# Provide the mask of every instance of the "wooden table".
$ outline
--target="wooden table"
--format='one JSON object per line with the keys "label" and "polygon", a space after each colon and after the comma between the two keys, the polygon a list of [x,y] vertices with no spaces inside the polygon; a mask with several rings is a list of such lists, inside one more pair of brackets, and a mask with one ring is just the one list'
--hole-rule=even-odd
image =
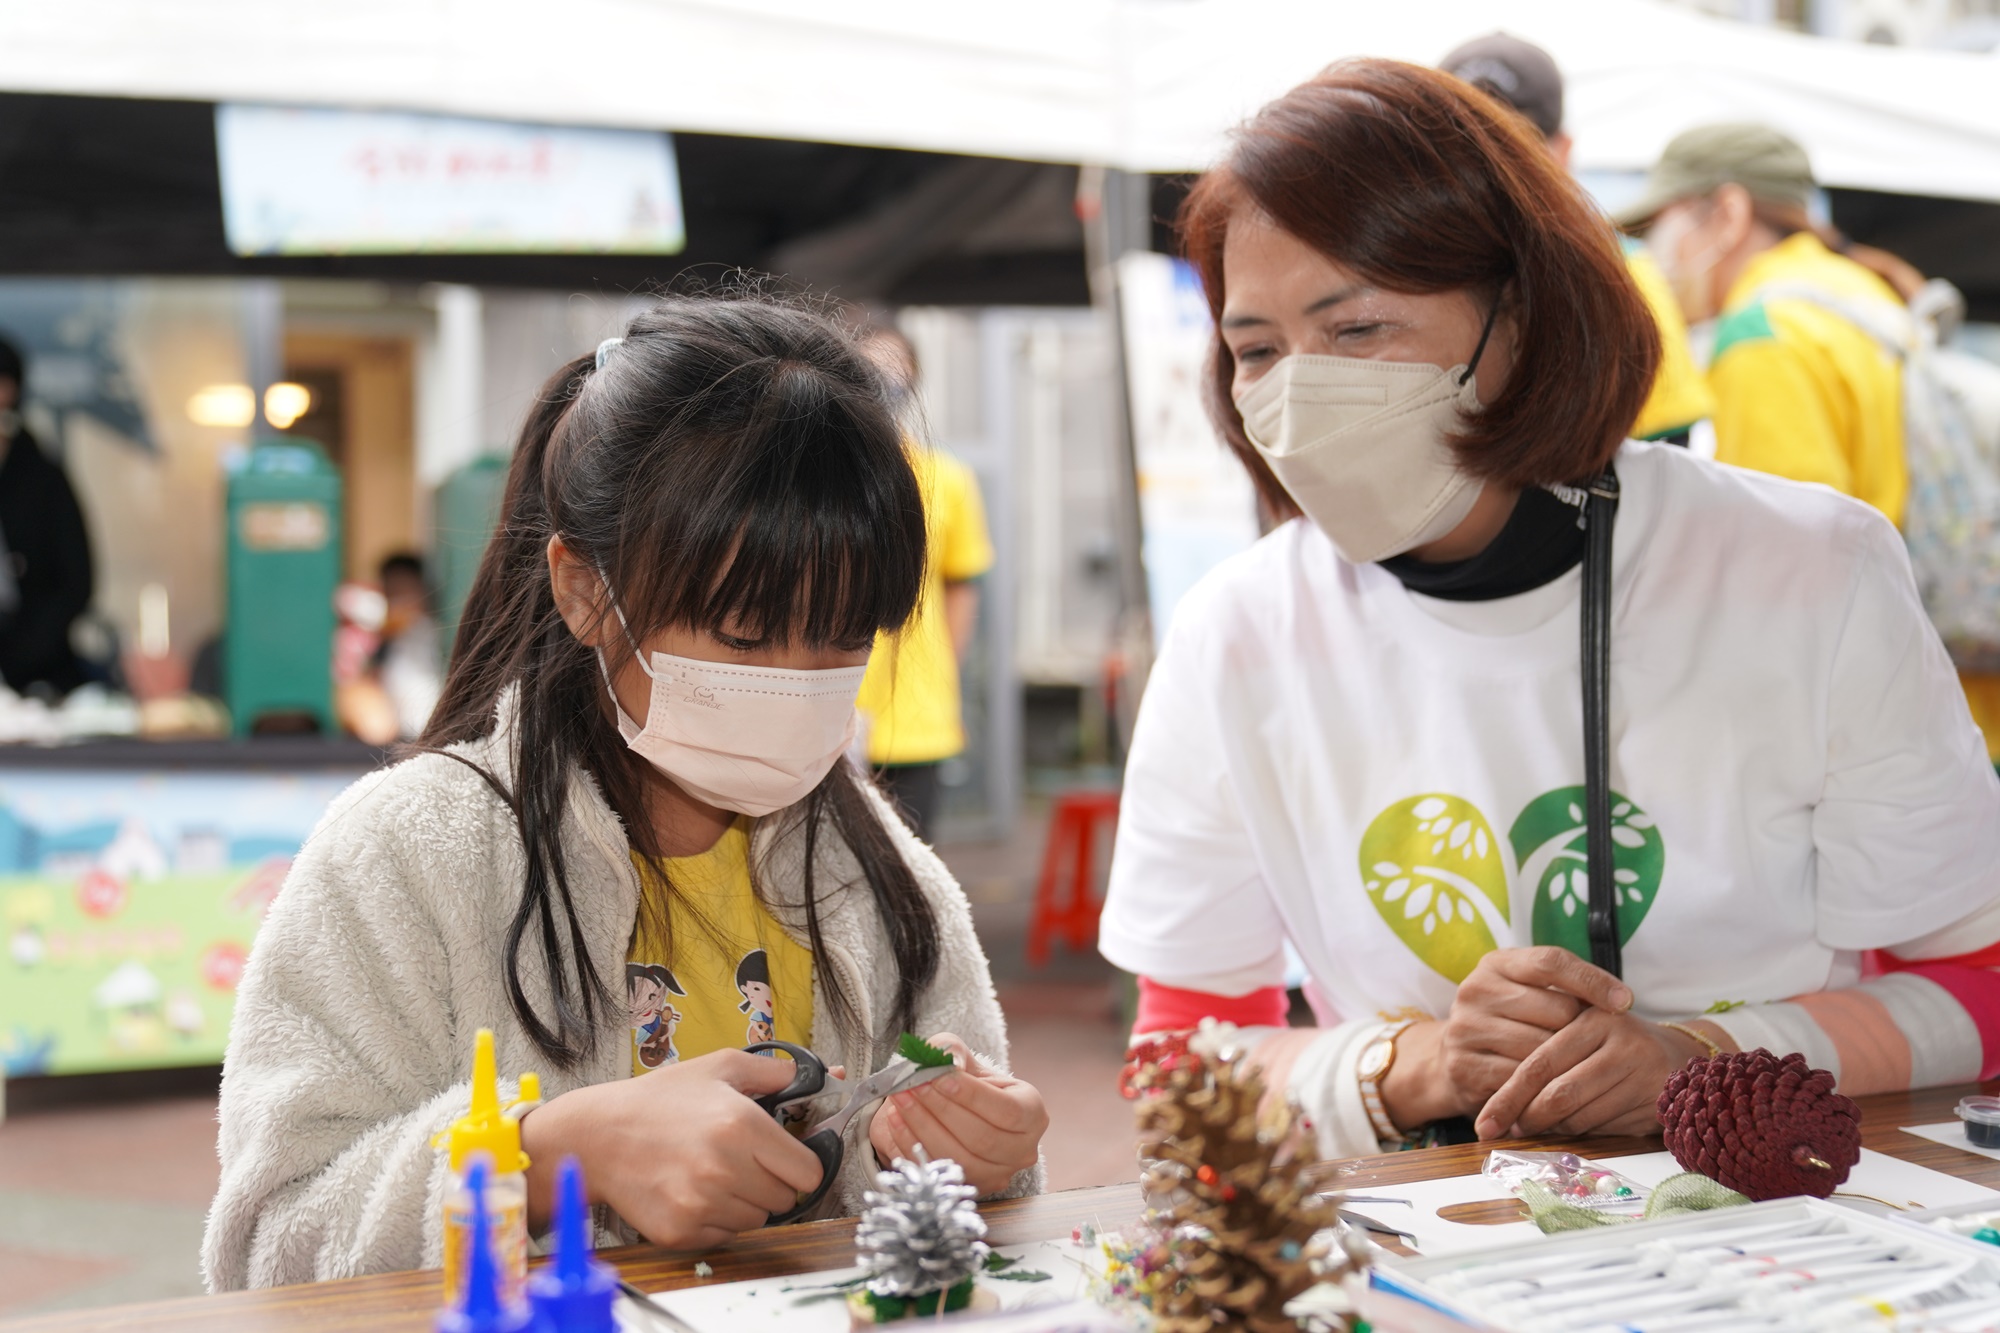
{"label": "wooden table", "polygon": [[[111,1330],[183,1330],[204,1333],[333,1333],[344,1330],[417,1333],[429,1329],[439,1307],[439,1276],[432,1270],[190,1299],[113,1307],[0,1322],[0,1333],[100,1333]],[[603,1252],[629,1281],[646,1290],[661,1291],[697,1284],[811,1272],[851,1265],[853,1220],[837,1220],[750,1234],[704,1257],[714,1272],[705,1280],[694,1275],[695,1258],[674,1256],[648,1245]],[[2000,1162],[1900,1133],[1898,1127],[1949,1120],[1958,1097],[1976,1089],[1961,1087],[1862,1098],[1866,1147],[2000,1190]],[[1082,1223],[1112,1228],[1136,1218],[1141,1204],[1136,1183],[1065,1192],[986,1205],[990,1241],[1003,1246],[1063,1236]],[[1494,1143],[1364,1157],[1329,1164],[1319,1172],[1325,1186],[1356,1189],[1477,1172]],[[1657,1137],[1521,1141],[1506,1146],[1571,1149],[1600,1157],[1659,1150]]]}

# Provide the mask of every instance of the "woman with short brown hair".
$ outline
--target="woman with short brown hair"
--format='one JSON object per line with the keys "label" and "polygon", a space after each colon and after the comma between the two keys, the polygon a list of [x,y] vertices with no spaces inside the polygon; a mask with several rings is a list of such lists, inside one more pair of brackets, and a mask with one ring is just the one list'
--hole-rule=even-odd
{"label": "woman with short brown hair", "polygon": [[[1259,112],[1185,202],[1180,229],[1216,319],[1210,410],[1280,526],[1183,600],[1152,675],[1132,748],[1101,944],[1106,957],[1141,976],[1140,1034],[1221,1018],[1312,1117],[1327,1153],[1371,1152],[1466,1116],[1479,1134],[1646,1130],[1664,1077],[1689,1057],[1742,1046],[1801,1051],[1856,1093],[1982,1076],[2000,989],[1982,954],[2000,940],[2000,792],[1889,524],[1846,498],[1625,440],[1660,355],[1654,326],[1600,214],[1510,112],[1449,75],[1388,61],[1338,64]],[[1285,944],[1302,960],[1319,1028],[1283,1031]]]}

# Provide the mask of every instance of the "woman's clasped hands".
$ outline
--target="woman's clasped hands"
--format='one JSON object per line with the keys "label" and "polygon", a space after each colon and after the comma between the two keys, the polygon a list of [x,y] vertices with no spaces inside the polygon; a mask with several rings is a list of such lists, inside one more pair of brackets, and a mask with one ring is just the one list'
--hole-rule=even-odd
{"label": "woman's clasped hands", "polygon": [[1406,1128],[1458,1115],[1473,1117],[1480,1139],[1560,1133],[1645,1133],[1657,1128],[1656,1101],[1664,1081],[1690,1057],[1708,1053],[1694,1038],[1632,1015],[1633,991],[1615,976],[1556,946],[1538,946],[1488,952],[1461,984],[1446,1019],[1415,1023],[1399,1038],[1397,1060],[1383,1080],[1382,1095],[1391,1117]]}

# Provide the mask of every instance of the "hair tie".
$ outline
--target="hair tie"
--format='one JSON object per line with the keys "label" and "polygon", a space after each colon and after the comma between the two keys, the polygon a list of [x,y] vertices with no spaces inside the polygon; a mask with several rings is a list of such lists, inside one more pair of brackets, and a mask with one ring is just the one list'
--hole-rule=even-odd
{"label": "hair tie", "polygon": [[625,340],[621,337],[612,337],[604,340],[598,345],[595,355],[595,369],[600,371],[604,368],[607,358],[611,351]]}

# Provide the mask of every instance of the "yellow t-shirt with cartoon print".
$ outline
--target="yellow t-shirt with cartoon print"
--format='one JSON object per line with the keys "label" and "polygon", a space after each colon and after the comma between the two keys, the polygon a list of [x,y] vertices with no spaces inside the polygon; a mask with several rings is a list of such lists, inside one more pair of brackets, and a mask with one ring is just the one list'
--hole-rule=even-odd
{"label": "yellow t-shirt with cartoon print", "polygon": [[658,914],[642,907],[628,955],[626,977],[634,1075],[722,1049],[741,1048],[755,1041],[777,1039],[808,1046],[811,1034],[813,965],[812,953],[789,937],[755,895],[750,878],[748,824],[739,818],[707,852],[657,862],[633,852],[643,895],[656,903],[671,884],[670,941],[653,927]]}

